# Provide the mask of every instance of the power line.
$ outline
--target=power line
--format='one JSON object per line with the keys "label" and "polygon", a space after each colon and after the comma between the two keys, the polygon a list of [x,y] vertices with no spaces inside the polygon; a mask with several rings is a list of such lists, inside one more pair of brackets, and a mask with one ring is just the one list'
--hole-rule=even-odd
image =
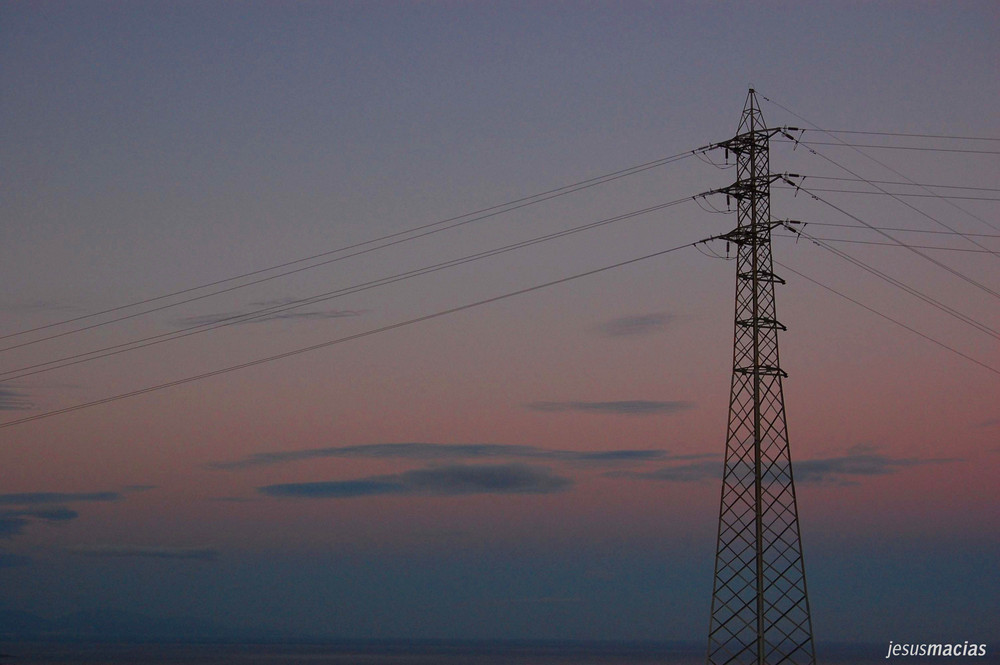
{"label": "power line", "polygon": [[1000,151],[968,149],[946,148],[911,146],[901,146],[870,144],[857,144],[842,142],[805,141],[793,139],[775,139],[779,142],[790,142],[808,146],[816,146],[814,145],[845,147],[898,150],[937,152],[1000,155]]}
{"label": "power line", "polygon": [[[84,320],[167,299],[315,260],[324,257],[393,239],[397,240],[379,246],[246,283],[128,315],[17,345],[0,349],[0,352],[121,321],[253,285],[419,238],[570,194],[679,161],[712,148],[705,146],[546,191],[427,224],[421,225],[368,240],[257,270],[95,312],[0,336],[1,340]],[[426,230],[426,232],[404,238],[398,238]]]}
{"label": "power line", "polygon": [[259,321],[292,310],[421,276],[442,270],[593,229],[678,205],[696,197],[686,197],[649,207],[496,248],[351,286],[272,306],[210,322],[192,325],[177,331],[171,331],[27,366],[1,372],[4,381],[10,381],[132,351],[255,320]]}
{"label": "power line", "polygon": [[[901,246],[895,243],[833,238],[816,238],[816,240],[831,242],[884,246],[899,247]],[[911,247],[922,249],[948,251],[954,251],[970,253],[993,253],[988,250],[984,250],[968,248],[960,248],[926,245],[908,245]],[[793,234],[775,234],[774,237],[789,238],[798,238]]]}
{"label": "power line", "polygon": [[945,189],[955,189],[996,192],[1000,192],[1000,188],[969,186],[908,182],[877,180],[814,175],[806,175],[802,178],[807,178],[851,182],[857,182],[883,184],[905,186],[914,186],[926,188]]}
{"label": "power line", "polygon": [[917,229],[901,227],[893,227],[875,226],[867,227],[854,224],[808,221],[802,223],[807,225],[836,227],[843,228],[866,230],[875,229],[885,231],[892,231],[927,234],[956,235],[961,237],[968,236],[991,238],[1000,238],[999,234],[967,233],[960,233],[953,231],[946,231],[926,229]]}
{"label": "power line", "polygon": [[[856,152],[911,183],[916,185],[915,181],[896,169],[855,147]],[[968,211],[952,201],[946,199],[942,201],[949,205],[995,230],[1000,230],[997,226],[977,215]],[[785,106],[762,95],[765,100],[789,113],[818,131],[824,131],[815,124]],[[807,148],[812,153],[825,159],[839,168],[871,184],[875,183],[864,179],[857,174],[811,148]],[[905,205],[943,226],[948,227],[938,220],[910,205],[901,199],[896,199]],[[794,140],[791,136],[786,134],[787,137]],[[834,138],[837,138],[833,134],[829,134]]]}
{"label": "power line", "polygon": [[786,270],[863,308],[929,341],[978,365],[996,374],[1000,374],[1000,370],[984,363],[962,352],[947,344],[927,335],[896,319],[845,294],[806,275],[777,260],[773,262]]}
{"label": "power line", "polygon": [[822,240],[797,229],[788,229],[811,241],[816,245],[824,249],[896,287],[916,297],[922,301],[996,339],[1000,339],[1000,332],[933,298],[878,269],[838,249],[825,244]]}
{"label": "power line", "polygon": [[[910,251],[968,283],[999,299],[1000,294],[989,287],[951,267],[925,254],[921,251],[903,242],[854,215],[824,199],[804,188],[799,187],[800,190],[806,193],[814,199],[831,207],[892,241],[896,244],[906,248]],[[794,182],[788,180],[791,185],[796,186]],[[985,250],[979,243],[973,242]]]}
{"label": "power line", "polygon": [[845,134],[868,135],[902,137],[927,138],[957,140],[994,141],[1000,141],[1000,138],[963,136],[934,134],[889,132],[867,131],[837,130],[818,128],[802,131],[817,131],[829,134]]}
{"label": "power line", "polygon": [[[943,227],[961,236],[974,245],[982,249],[989,249],[970,237],[965,235],[933,216],[907,202],[898,196],[894,195],[875,183],[868,181],[858,174],[812,148],[807,148],[810,152],[858,178],[864,180],[873,187],[886,194],[900,203],[921,215]],[[793,186],[801,189],[801,185],[786,179],[787,182]],[[952,205],[957,207],[955,203],[948,202]],[[815,195],[811,195],[815,198],[820,199]],[[867,226],[871,226],[863,222]]]}
{"label": "power line", "polygon": [[299,355],[335,345],[386,332],[514,297],[658,257],[719,238],[714,236],[587,271],[562,278],[418,317],[305,347],[215,370],[103,398],[0,423],[0,428],[6,428],[93,407],[195,382],[228,373]]}
{"label": "power line", "polygon": [[[901,196],[915,198],[926,198],[987,201],[1000,201],[1000,197],[987,197],[963,195],[952,195],[909,193],[892,193],[881,191],[868,191],[841,189],[823,188],[813,188],[812,191],[872,195],[879,195],[895,197]],[[777,188],[789,188],[780,186]]]}

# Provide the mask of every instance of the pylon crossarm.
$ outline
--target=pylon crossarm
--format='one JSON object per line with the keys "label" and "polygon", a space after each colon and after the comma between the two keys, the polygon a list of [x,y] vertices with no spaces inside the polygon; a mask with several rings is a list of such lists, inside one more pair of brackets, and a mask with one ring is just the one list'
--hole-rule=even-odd
{"label": "pylon crossarm", "polygon": [[738,155],[749,152],[751,145],[759,145],[762,140],[766,144],[770,138],[779,133],[783,132],[787,128],[781,127],[775,128],[762,128],[740,133],[728,140],[713,144],[712,148],[721,148]]}

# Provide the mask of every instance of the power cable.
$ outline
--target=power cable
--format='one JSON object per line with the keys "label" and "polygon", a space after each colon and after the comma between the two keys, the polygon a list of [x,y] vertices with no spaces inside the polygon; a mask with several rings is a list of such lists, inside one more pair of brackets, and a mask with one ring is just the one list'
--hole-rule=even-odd
{"label": "power cable", "polygon": [[[805,148],[813,154],[825,160],[878,189],[912,210],[952,232],[961,236],[974,245],[983,249],[989,249],[965,234],[954,229],[935,217],[916,207],[872,182],[865,179],[849,169],[826,156],[811,148]],[[997,228],[975,215],[968,214],[982,221],[992,228]],[[964,210],[946,199],[941,199],[945,202],[965,212]],[[786,179],[786,182],[801,189],[801,183],[796,184]],[[814,194],[813,197],[819,199]],[[867,157],[864,153],[860,153]]]}
{"label": "power cable", "polygon": [[775,264],[786,270],[863,308],[935,344],[972,362],[1000,376],[1000,370],[984,363],[960,351],[949,345],[919,331],[900,321],[843,293],[804,274],[777,260],[773,260]]}
{"label": "power cable", "polygon": [[[960,232],[933,216],[914,206],[898,196],[886,190],[879,185],[862,177],[858,174],[812,148],[807,148],[810,152],[858,178],[912,210],[952,232],[962,236],[970,243],[982,249],[989,249],[984,246],[967,235]],[[966,211],[944,197],[936,197],[964,212]],[[992,228],[997,228],[986,222],[977,216],[967,213],[985,223]],[[788,182],[794,186],[799,186],[794,183]],[[866,156],[865,153],[860,153]]]}
{"label": "power cable", "polygon": [[996,339],[1000,339],[1000,332],[983,323],[978,321],[967,315],[914,288],[878,269],[834,247],[828,245],[821,239],[810,235],[803,230],[786,227],[795,234],[800,235],[822,248],[892,285],[914,296],[922,301]]}
{"label": "power cable", "polygon": [[905,186],[914,186],[926,188],[943,189],[955,189],[996,192],[1000,192],[1000,188],[970,186],[950,185],[895,181],[875,180],[856,178],[849,178],[829,176],[811,175],[805,176],[806,177],[813,179],[882,184]]}
{"label": "power cable", "polygon": [[[854,148],[857,153],[910,182],[916,185],[915,181],[891,166],[857,148]],[[789,113],[818,131],[823,131],[815,124],[785,106],[762,95],[763,99]],[[997,226],[977,215],[966,210],[954,202],[946,200],[942,200],[949,205],[995,230],[1000,230]],[[874,181],[870,181],[864,178],[811,148],[806,148],[814,154],[823,158],[843,170],[868,183],[874,185]],[[901,199],[896,199],[905,205],[943,226],[950,229],[939,220],[910,205]],[[789,135],[785,134],[788,138],[795,139]],[[831,138],[838,138],[831,133]]]}
{"label": "power cable", "polygon": [[678,205],[696,197],[690,196],[552,233],[413,270],[296,300],[289,303],[283,303],[205,323],[196,324],[177,331],[162,333],[61,358],[1,372],[4,381],[10,381],[132,351],[246,322],[263,320],[292,310],[413,278],[556,239],[593,229]]}
{"label": "power cable", "polygon": [[705,152],[696,152],[695,155],[700,160],[707,164],[716,168],[720,170],[726,170],[734,168],[736,164],[719,164],[713,161],[709,158]]}
{"label": "power cable", "polygon": [[[913,233],[949,235],[982,237],[989,238],[1000,238],[999,234],[967,233],[959,233],[952,231],[946,231],[926,229],[919,229],[900,227],[888,227],[878,226],[873,228],[884,231],[893,231]],[[870,228],[853,224],[826,222],[807,221],[801,223],[813,226],[824,226],[865,230],[870,230]]]}
{"label": "power cable", "polygon": [[[889,132],[867,131],[837,130],[825,129],[816,127],[807,131],[817,131],[829,134],[845,134],[868,135],[921,138],[927,138],[957,140],[992,141],[1000,141],[1000,138],[988,137],[957,136],[953,135],[931,134]],[[776,103],[768,99],[769,102]]]}
{"label": "power cable", "polygon": [[[815,238],[825,242],[832,242],[858,244],[882,246],[901,247],[895,243],[834,238]],[[970,253],[993,253],[988,250],[984,250],[969,248],[960,248],[926,245],[910,245],[910,247],[921,249],[948,251],[954,251]],[[788,238],[798,238],[799,236],[792,234],[787,235],[783,234],[774,234],[773,237]]]}
{"label": "power cable", "polygon": [[[831,207],[899,245],[905,247],[910,251],[968,283],[999,299],[1000,293],[947,265],[902,242],[886,232],[881,230],[856,216],[791,181],[787,179],[788,183],[806,193],[814,199]],[[977,246],[983,249],[987,249],[977,242],[971,241]]]}
{"label": "power cable", "polygon": [[693,197],[696,203],[704,212],[712,214],[733,214],[735,210],[722,210],[711,205],[706,195],[713,192],[707,192],[707,193]]}
{"label": "power cable", "polygon": [[0,429],[19,425],[142,395],[291,357],[354,340],[386,332],[529,293],[665,255],[682,249],[721,238],[721,235],[708,238],[662,250],[642,256],[507,293],[418,317],[305,347],[207,372],[103,398],[0,423]]}
{"label": "power cable", "polygon": [[210,293],[95,324],[57,335],[42,338],[23,344],[2,348],[0,352],[65,335],[90,329],[224,293],[351,257],[499,215],[666,165],[708,150],[713,146],[705,146],[649,162],[485,208],[401,231],[246,273],[91,313],[0,336],[2,340],[119,311],[186,294],[311,261],[324,257],[427,230],[432,230],[354,253]]}
{"label": "power cable", "polygon": [[[929,198],[961,200],[1000,201],[1000,197],[987,197],[963,195],[952,195],[909,193],[892,193],[881,191],[868,191],[841,189],[824,188],[813,188],[812,191],[855,194],[870,195],[887,195],[893,197]],[[790,187],[778,186],[777,189],[787,189]]]}
{"label": "power cable", "polygon": [[776,139],[777,142],[789,142],[796,143],[807,146],[817,146],[815,145],[827,146],[879,149],[936,152],[981,154],[1000,155],[1000,151],[968,149],[946,148],[911,146],[900,146],[869,144],[857,144],[841,142],[805,141],[792,138],[790,139]]}

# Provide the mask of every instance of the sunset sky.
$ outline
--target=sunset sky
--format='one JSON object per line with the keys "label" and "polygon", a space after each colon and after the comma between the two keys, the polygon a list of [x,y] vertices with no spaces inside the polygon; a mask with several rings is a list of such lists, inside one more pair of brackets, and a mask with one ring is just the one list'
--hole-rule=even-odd
{"label": "sunset sky", "polygon": [[[734,270],[723,241],[687,248],[423,321],[410,321],[685,245],[732,229],[725,196],[695,197],[733,182],[723,151],[691,152],[734,135],[749,87],[756,88],[768,126],[799,128],[771,143],[771,172],[796,174],[805,192],[774,184],[771,215],[805,222],[802,239],[776,230],[781,365],[816,641],[978,641],[996,639],[1000,608],[1000,343],[1000,7],[995,3],[622,3],[8,2],[0,6],[0,336],[0,609],[53,617],[100,608],[339,637],[706,639],[732,361]],[[670,202],[674,205],[416,276],[419,270]],[[546,200],[522,199],[659,160],[664,164]],[[315,346],[320,348],[192,381],[186,379]],[[232,319],[267,307],[268,317]]]}

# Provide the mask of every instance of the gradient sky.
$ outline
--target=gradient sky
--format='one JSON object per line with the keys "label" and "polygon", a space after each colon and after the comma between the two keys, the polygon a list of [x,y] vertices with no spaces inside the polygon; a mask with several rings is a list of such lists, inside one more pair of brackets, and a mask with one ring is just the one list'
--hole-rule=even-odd
{"label": "gradient sky", "polygon": [[[703,639],[707,629],[732,353],[734,268],[717,242],[462,312],[150,394],[5,428],[0,433],[0,607],[50,617],[95,608],[207,618],[231,626],[265,626],[340,637]],[[422,3],[31,3],[0,6],[0,216],[0,333],[11,334],[255,271],[470,212],[724,140],[734,134],[749,86],[759,91],[768,125],[1000,138],[1000,11],[995,3]],[[772,214],[811,223],[814,237],[889,242],[871,231],[818,224],[860,224],[973,234],[980,247],[956,235],[899,232],[905,243],[953,248],[922,251],[961,276],[897,246],[849,244],[835,246],[982,324],[985,333],[805,240],[775,239],[774,254],[788,283],[777,291],[785,394],[815,632],[819,641],[987,641],[997,635],[1000,446],[1000,327],[997,201],[882,196],[815,192],[851,216],[805,194],[775,187]],[[576,235],[209,333],[30,376],[15,370],[396,274],[726,186],[734,172],[691,157],[609,184],[264,283],[46,341],[10,347],[142,310],[136,308],[3,339],[0,409],[7,422],[337,339],[723,233],[736,224],[722,197],[687,203]],[[771,171],[804,174],[806,188],[845,189],[843,166],[870,179],[996,188],[1000,175],[996,142],[837,135],[853,142],[994,152],[868,151],[773,142]],[[835,289],[951,348],[917,335],[807,280]],[[958,194],[997,199],[996,191],[960,190]],[[836,140],[813,130],[806,140]]]}

